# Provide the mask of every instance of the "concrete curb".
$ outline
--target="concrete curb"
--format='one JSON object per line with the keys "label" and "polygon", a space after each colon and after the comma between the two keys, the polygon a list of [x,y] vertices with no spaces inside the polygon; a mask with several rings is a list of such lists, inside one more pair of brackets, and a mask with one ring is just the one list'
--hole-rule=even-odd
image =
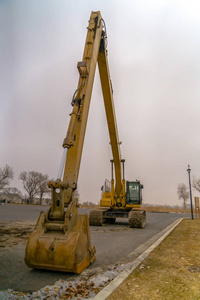
{"label": "concrete curb", "polygon": [[163,241],[178,225],[183,219],[183,218],[177,220],[167,227],[168,229],[160,238],[145,251],[135,260],[131,266],[125,269],[124,270],[121,274],[114,279],[103,289],[94,297],[91,299],[96,300],[103,300],[107,299],[118,286],[131,274],[146,257]]}

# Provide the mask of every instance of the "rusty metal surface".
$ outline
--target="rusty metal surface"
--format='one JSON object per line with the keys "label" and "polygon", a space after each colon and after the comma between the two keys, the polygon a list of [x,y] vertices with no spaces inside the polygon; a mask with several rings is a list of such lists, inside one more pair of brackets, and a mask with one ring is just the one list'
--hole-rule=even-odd
{"label": "rusty metal surface", "polygon": [[95,248],[91,246],[88,215],[74,215],[67,228],[65,228],[65,232],[62,230],[47,230],[45,224],[45,213],[41,212],[40,216],[36,225],[35,229],[30,236],[27,243],[25,258],[25,261],[28,267],[32,268],[53,270],[67,272],[80,273],[95,260]]}

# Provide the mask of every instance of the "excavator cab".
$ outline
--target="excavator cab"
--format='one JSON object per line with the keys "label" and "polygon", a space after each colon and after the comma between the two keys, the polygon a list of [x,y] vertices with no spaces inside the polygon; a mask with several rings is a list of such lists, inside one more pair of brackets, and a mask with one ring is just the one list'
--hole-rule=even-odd
{"label": "excavator cab", "polygon": [[142,204],[142,193],[143,185],[139,183],[141,182],[139,181],[126,181],[126,200],[127,204],[131,204],[140,205]]}

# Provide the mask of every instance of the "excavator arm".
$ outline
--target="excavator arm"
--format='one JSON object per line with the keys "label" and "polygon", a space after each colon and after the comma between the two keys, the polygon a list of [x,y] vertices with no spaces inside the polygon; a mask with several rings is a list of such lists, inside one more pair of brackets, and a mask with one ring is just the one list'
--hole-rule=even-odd
{"label": "excavator arm", "polygon": [[[95,73],[99,51],[100,43],[102,37],[103,23],[100,12],[92,12],[89,22],[84,51],[82,61],[78,62],[77,66],[79,73],[79,77],[78,86],[73,96],[72,103],[73,108],[70,116],[70,120],[66,136],[63,142],[64,151],[60,169],[59,172],[59,178],[54,182],[50,182],[49,186],[53,190],[52,195],[52,203],[58,203],[57,198],[60,197],[60,206],[57,207],[53,204],[51,208],[51,218],[57,219],[60,210],[60,218],[63,219],[64,206],[67,207],[72,200],[74,192],[77,188],[77,184],[81,159],[84,140],[87,122],[90,103]],[[58,195],[53,191],[59,188],[62,192]],[[63,179],[61,180],[63,169],[64,169]]]}
{"label": "excavator arm", "polygon": [[69,202],[71,197],[71,192],[77,188],[77,184],[79,171],[82,152],[86,128],[91,97],[95,73],[99,50],[100,43],[102,34],[103,25],[102,18],[100,12],[92,12],[89,23],[83,56],[82,61],[78,62],[77,66],[79,71],[79,79],[78,86],[72,101],[73,108],[69,125],[66,137],[64,140],[63,145],[64,148],[68,148],[66,161],[63,178],[63,181],[68,183],[69,185],[70,192],[65,199],[66,202]]}

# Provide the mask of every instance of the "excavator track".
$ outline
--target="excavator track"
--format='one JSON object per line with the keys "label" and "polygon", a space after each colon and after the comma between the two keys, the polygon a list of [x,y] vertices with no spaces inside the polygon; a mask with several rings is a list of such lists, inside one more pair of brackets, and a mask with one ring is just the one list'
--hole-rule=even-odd
{"label": "excavator track", "polygon": [[129,224],[130,228],[144,228],[146,223],[146,211],[142,210],[134,210],[134,209],[129,212]]}
{"label": "excavator track", "polygon": [[103,211],[99,210],[92,210],[91,212],[90,210],[89,218],[89,222],[90,226],[102,226],[103,222]]}

